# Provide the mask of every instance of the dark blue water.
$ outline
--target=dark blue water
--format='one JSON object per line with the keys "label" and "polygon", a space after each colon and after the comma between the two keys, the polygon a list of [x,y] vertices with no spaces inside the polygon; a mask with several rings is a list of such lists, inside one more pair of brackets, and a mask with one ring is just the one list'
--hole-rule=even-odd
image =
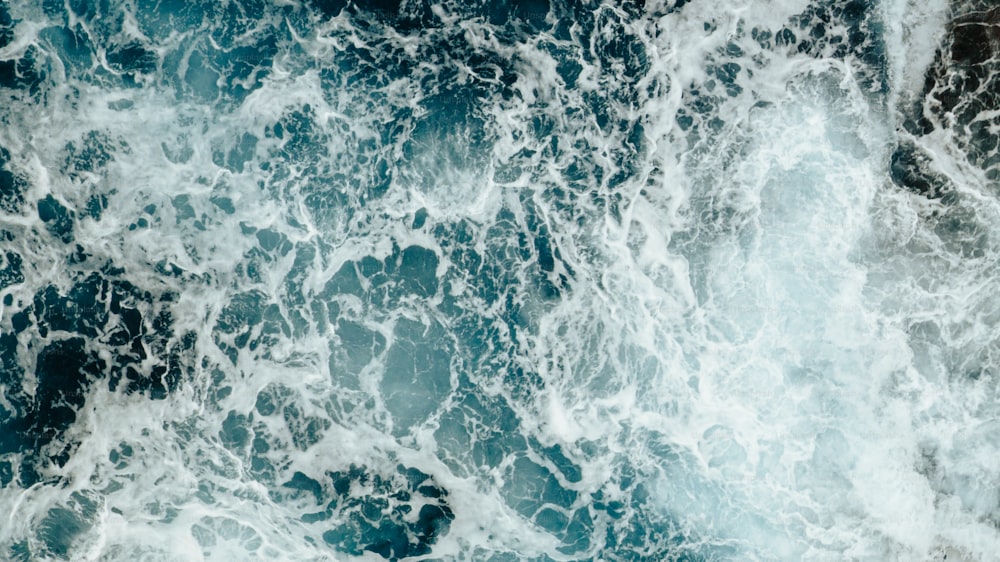
{"label": "dark blue water", "polygon": [[996,71],[1000,65],[1000,18],[987,5],[880,1],[442,2],[17,0],[0,4],[0,514],[0,560],[939,560],[988,560],[1000,547],[1000,427],[997,423],[998,240]]}

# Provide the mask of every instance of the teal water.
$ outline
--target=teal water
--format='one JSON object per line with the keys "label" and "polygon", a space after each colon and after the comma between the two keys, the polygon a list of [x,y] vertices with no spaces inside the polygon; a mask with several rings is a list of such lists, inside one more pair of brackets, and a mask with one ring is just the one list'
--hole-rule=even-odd
{"label": "teal water", "polygon": [[940,560],[987,560],[1000,550],[1000,441],[996,384],[998,171],[995,82],[1000,46],[990,5],[877,1],[447,2],[16,0],[0,4],[0,530],[0,560]]}

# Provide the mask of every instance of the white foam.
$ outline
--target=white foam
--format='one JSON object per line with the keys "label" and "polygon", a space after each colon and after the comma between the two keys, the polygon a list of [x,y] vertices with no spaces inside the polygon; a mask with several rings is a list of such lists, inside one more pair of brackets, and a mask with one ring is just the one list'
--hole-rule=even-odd
{"label": "white foam", "polygon": [[889,0],[880,4],[886,29],[886,53],[890,62],[890,74],[892,78],[890,108],[910,109],[904,104],[912,103],[922,96],[925,83],[925,74],[934,61],[935,54],[944,36],[946,23],[949,12],[949,2],[942,0],[927,2],[917,2],[913,0]]}
{"label": "white foam", "polygon": [[[162,402],[94,389],[69,434],[82,443],[54,482],[0,492],[12,515],[0,533],[0,545],[30,534],[50,508],[68,503],[71,492],[101,491],[99,516],[77,546],[87,559],[334,559],[320,533],[342,521],[310,525],[299,520],[307,505],[281,505],[217,435],[228,412],[250,413],[261,390],[277,383],[288,389],[301,415],[330,422],[306,451],[294,445],[288,422],[279,415],[255,419],[275,440],[276,488],[297,470],[318,479],[354,464],[386,476],[400,463],[427,473],[446,491],[455,520],[434,546],[433,557],[464,560],[495,553],[558,559],[600,556],[608,532],[626,537],[632,524],[683,531],[683,548],[731,547],[739,560],[930,559],[935,553],[983,561],[1000,549],[996,528],[997,433],[992,376],[998,290],[992,265],[958,258],[928,219],[928,207],[896,192],[883,180],[894,116],[870,105],[847,63],[764,49],[746,37],[753,26],[776,32],[809,3],[798,0],[759,5],[750,2],[692,3],[663,18],[626,21],[618,8],[604,7],[604,32],[626,34],[644,47],[649,66],[630,107],[616,99],[620,86],[573,29],[560,39],[543,33],[509,46],[481,21],[462,21],[464,40],[518,70],[512,100],[484,96],[468,123],[482,128],[491,150],[471,154],[469,131],[459,127],[414,149],[415,162],[398,161],[411,130],[377,153],[393,161],[393,179],[383,197],[364,202],[349,192],[353,215],[335,208],[327,220],[316,219],[304,202],[310,179],[295,161],[289,179],[275,184],[255,164],[284,144],[262,132],[284,114],[309,104],[328,139],[321,160],[351,163],[361,142],[378,138],[397,108],[409,107],[425,120],[422,84],[456,61],[419,61],[416,70],[383,86],[386,104],[377,106],[345,76],[335,85],[290,55],[279,55],[269,77],[233,113],[218,112],[153,88],[118,90],[82,85],[74,106],[63,101],[69,87],[55,87],[49,107],[31,114],[23,106],[0,136],[32,183],[28,204],[50,193],[78,214],[76,237],[95,257],[126,266],[128,278],[147,289],[179,291],[174,330],[197,333],[195,378]],[[284,287],[296,253],[267,262],[259,283],[235,273],[257,241],[241,233],[241,224],[271,229],[318,252],[303,280],[305,298],[315,299],[344,263],[367,256],[382,260],[412,243],[433,250],[439,259],[436,275],[451,282],[451,293],[393,301],[391,311],[349,295],[333,296],[344,317],[385,338],[350,389],[330,371],[332,321],[320,318],[305,334],[238,356],[234,366],[213,341],[213,327],[233,294],[258,289],[290,316]],[[449,388],[471,383],[518,415],[517,431],[545,446],[559,445],[581,473],[573,483],[541,452],[512,450],[494,466],[476,466],[471,451],[451,450],[434,432],[463,396],[454,392],[411,429],[398,427],[380,391],[396,327],[403,318],[452,329],[444,299],[500,334],[486,348],[540,379],[509,382],[497,366],[454,345]],[[578,499],[555,510],[570,516],[600,493],[622,504],[620,519],[595,510],[591,546],[572,555],[560,551],[561,540],[512,506],[518,455],[529,458]],[[532,245],[531,221],[545,225],[548,243],[562,257],[544,274],[532,260],[504,262],[519,321],[512,336],[502,296],[491,308],[478,298],[475,272],[461,272],[432,227],[467,221],[472,247],[486,260],[515,255],[520,234]],[[893,93],[916,92],[941,24],[942,2],[925,5],[885,2]],[[722,129],[690,144],[675,120],[692,84],[706,91],[707,67],[734,40],[745,50],[737,82],[744,94],[715,99]],[[26,300],[49,282],[65,289],[73,284],[61,267],[72,248],[54,244],[38,220],[29,214],[3,220],[24,235],[26,282],[14,291]],[[983,179],[960,163],[942,135],[924,139],[941,171],[960,181],[963,200],[992,241],[998,212]],[[128,143],[106,170],[69,179],[60,173],[65,144],[96,128]],[[341,15],[292,40],[313,60],[335,64],[349,49],[377,42]],[[598,126],[587,93],[605,92],[613,116],[644,125],[632,175],[612,186],[628,131]],[[248,130],[260,140],[255,158],[242,173],[223,169],[211,160],[213,148]],[[441,31],[377,38],[416,60]],[[83,219],[86,193],[116,188],[102,220]],[[186,195],[205,229],[179,222],[171,200]],[[1,58],[23,51],[39,32],[24,22]],[[553,49],[582,66],[575,88],[566,85]],[[532,132],[536,117],[550,117],[561,149]],[[578,162],[598,168],[602,181],[568,179],[567,169]],[[154,273],[153,264],[165,258],[189,272],[182,281]],[[231,394],[212,403],[214,365],[222,365]],[[170,162],[160,144],[178,142],[193,150],[187,162]],[[941,341],[922,342],[910,332],[916,322],[934,322]],[[149,229],[127,230],[152,202],[158,209]],[[122,469],[108,458],[124,442],[135,450]],[[222,193],[234,201],[233,215],[217,209],[209,199]],[[424,207],[430,226],[412,230],[409,217]],[[523,167],[517,176],[497,179],[497,171],[515,160]],[[539,278],[558,286],[559,298],[542,295]],[[113,111],[108,101],[132,100],[132,109]],[[215,538],[215,545],[199,544],[196,528]],[[640,484],[650,492],[648,502],[631,496]],[[672,556],[665,537],[653,554]],[[958,367],[983,370],[976,383]]]}

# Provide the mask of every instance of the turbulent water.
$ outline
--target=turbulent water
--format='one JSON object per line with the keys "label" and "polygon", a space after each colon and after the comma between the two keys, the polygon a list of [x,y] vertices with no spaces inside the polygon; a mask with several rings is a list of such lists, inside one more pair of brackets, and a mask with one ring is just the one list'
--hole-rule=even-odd
{"label": "turbulent water", "polygon": [[1000,548],[1000,16],[992,0],[526,0],[513,2],[392,0],[9,0],[0,11],[0,559],[133,561],[340,560],[866,561],[995,560]]}

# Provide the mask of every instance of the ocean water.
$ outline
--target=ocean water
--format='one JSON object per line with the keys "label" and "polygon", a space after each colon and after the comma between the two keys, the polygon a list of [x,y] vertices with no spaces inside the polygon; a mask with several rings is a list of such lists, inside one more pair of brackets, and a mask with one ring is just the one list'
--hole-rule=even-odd
{"label": "ocean water", "polygon": [[858,561],[997,560],[1000,541],[1000,11],[991,0],[443,0],[8,0],[0,12],[0,560],[174,561],[329,560]]}

